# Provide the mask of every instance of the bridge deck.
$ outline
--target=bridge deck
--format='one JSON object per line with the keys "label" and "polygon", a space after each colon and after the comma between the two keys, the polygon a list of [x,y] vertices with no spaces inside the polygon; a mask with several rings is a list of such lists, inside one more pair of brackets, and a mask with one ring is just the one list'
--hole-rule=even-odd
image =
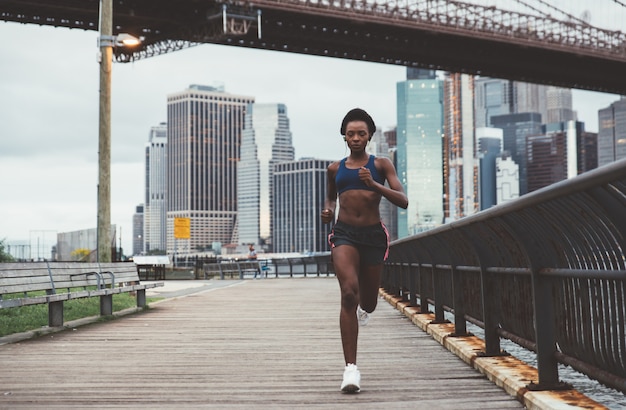
{"label": "bridge deck", "polygon": [[421,408],[455,409],[464,408],[499,409],[524,407],[520,403],[448,351],[383,300],[360,336],[359,365],[362,375],[362,392],[356,396],[339,393],[343,364],[338,324],[339,293],[335,278],[248,281],[154,304],[150,310],[117,320],[83,326],[25,341],[0,346],[0,408],[142,408],[159,409],[212,407],[217,408]]}

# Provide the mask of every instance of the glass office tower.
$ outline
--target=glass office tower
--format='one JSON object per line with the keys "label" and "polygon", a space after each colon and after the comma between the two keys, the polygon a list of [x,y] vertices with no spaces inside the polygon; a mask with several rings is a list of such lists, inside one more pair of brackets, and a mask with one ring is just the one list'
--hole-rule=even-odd
{"label": "glass office tower", "polygon": [[430,71],[428,76],[411,76],[405,81],[397,83],[397,171],[409,200],[409,209],[398,209],[398,237],[402,238],[440,225],[443,221],[443,149],[442,145],[443,125],[443,81],[435,76],[434,72]]}
{"label": "glass office tower", "polygon": [[529,113],[517,113],[491,117],[491,123],[494,128],[499,128],[503,130],[503,142],[502,151],[507,152],[519,167],[519,186],[517,190],[521,196],[528,193],[527,168],[526,141],[527,136],[532,135],[536,135],[541,133],[541,114],[528,112]]}
{"label": "glass office tower", "polygon": [[[168,254],[177,254],[205,249],[214,244],[233,244],[236,237],[235,225],[237,212],[237,165],[240,155],[241,134],[244,127],[244,115],[249,104],[254,102],[254,98],[226,93],[223,88],[198,85],[192,85],[185,90],[167,96],[168,152],[168,185],[167,240]],[[189,239],[174,237],[174,218],[190,218]]]}
{"label": "glass office tower", "polygon": [[515,111],[515,102],[513,81],[486,77],[480,77],[475,79],[475,124],[476,128],[489,127],[491,116],[508,114]]}
{"label": "glass office tower", "polygon": [[620,159],[626,158],[626,97],[621,97],[621,99],[611,104],[609,107],[599,110],[598,115],[599,123],[598,142],[598,166],[605,165]]}
{"label": "glass office tower", "polygon": [[496,163],[497,158],[501,157],[502,138],[502,129],[488,128],[476,128],[476,138],[478,142],[479,170],[479,188],[480,210],[487,209],[497,204],[497,193],[498,189],[497,180],[498,171]]}
{"label": "glass office tower", "polygon": [[287,107],[283,104],[270,103],[264,104],[255,103],[248,106],[245,116],[244,129],[242,134],[241,157],[237,169],[238,223],[239,243],[248,244],[258,244],[267,252],[271,252],[272,212],[272,201],[274,164],[294,160],[294,151],[287,113]]}

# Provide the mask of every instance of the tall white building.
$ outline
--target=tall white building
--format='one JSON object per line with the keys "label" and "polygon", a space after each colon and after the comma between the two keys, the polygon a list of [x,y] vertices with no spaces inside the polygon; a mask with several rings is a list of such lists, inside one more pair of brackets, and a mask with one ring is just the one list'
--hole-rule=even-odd
{"label": "tall white building", "polygon": [[166,230],[167,203],[167,123],[162,123],[151,128],[148,142],[145,148],[145,190],[143,238],[143,252],[148,253],[151,251],[161,251],[165,252],[167,248],[167,228]]}
{"label": "tall white building", "polygon": [[[237,166],[240,156],[241,135],[244,127],[244,115],[249,104],[254,102],[254,98],[226,93],[222,87],[191,85],[186,90],[168,95],[167,118],[168,154],[167,229],[167,242],[168,254],[203,250],[215,244],[236,244],[237,188]],[[189,218],[189,238],[174,238],[174,218]]]}
{"label": "tall white building", "polygon": [[271,251],[273,177],[275,164],[294,160],[294,150],[286,105],[276,103],[255,103],[249,105],[245,114],[244,129],[242,133],[241,154],[237,169],[238,243],[249,244],[258,244],[267,251]]}

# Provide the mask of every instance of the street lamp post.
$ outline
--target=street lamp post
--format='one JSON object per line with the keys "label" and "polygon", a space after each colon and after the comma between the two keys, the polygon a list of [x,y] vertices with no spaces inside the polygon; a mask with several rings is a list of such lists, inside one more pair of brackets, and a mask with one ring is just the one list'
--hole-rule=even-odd
{"label": "street lamp post", "polygon": [[110,181],[111,133],[111,87],[112,49],[113,45],[111,41],[102,41],[112,37],[112,19],[113,9],[112,0],[100,0],[100,37],[99,41],[100,55],[99,124],[98,188],[97,241],[97,261],[102,262],[111,262],[111,248],[110,233],[111,211]]}

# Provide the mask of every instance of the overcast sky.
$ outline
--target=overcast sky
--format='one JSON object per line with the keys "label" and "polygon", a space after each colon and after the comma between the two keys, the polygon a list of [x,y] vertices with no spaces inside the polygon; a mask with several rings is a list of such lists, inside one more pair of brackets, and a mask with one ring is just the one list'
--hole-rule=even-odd
{"label": "overcast sky", "polygon": [[[297,158],[337,159],[347,154],[338,131],[341,120],[348,110],[357,106],[366,109],[384,131],[396,125],[396,82],[405,80],[405,67],[206,44],[127,64],[113,63],[112,88],[112,196],[111,222],[118,226],[118,235],[127,254],[132,251],[132,216],[137,205],[143,202],[144,177],[143,170],[144,149],[151,127],[166,121],[166,99],[168,94],[184,90],[191,84],[224,85],[226,92],[253,97],[259,102],[286,104]],[[66,232],[96,227],[98,169],[98,109],[99,67],[97,61],[97,32],[0,22],[0,134],[0,237],[10,244],[20,241],[55,241],[57,232]],[[574,91],[574,106],[588,131],[597,132],[597,110],[617,100],[618,96],[584,91]]]}

